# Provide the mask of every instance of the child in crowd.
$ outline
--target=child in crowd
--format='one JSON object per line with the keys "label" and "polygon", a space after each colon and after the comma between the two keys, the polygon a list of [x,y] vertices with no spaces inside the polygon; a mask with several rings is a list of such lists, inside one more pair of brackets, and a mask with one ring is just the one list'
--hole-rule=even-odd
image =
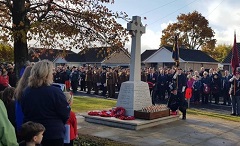
{"label": "child in crowd", "polygon": [[[76,139],[77,135],[77,121],[75,113],[72,111],[70,111],[70,116],[67,122],[68,125],[70,125],[70,143],[65,143],[64,146],[73,146],[73,141]],[[64,92],[64,93],[66,97],[67,101],[69,104],[71,106],[73,102],[73,96],[71,92]]]}
{"label": "child in crowd", "polygon": [[35,146],[41,144],[42,138],[43,138],[43,134],[45,130],[45,128],[42,124],[38,123],[35,123],[31,121],[24,123],[21,128],[21,134],[23,141],[19,143],[19,146]]}

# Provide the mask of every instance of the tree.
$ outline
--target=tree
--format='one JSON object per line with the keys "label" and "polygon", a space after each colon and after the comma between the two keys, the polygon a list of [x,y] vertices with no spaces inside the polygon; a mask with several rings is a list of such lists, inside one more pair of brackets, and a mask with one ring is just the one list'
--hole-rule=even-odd
{"label": "tree", "polygon": [[14,50],[13,49],[10,45],[1,43],[0,46],[0,62],[13,62],[14,60],[14,56],[13,52]]}
{"label": "tree", "polygon": [[230,51],[231,51],[232,47],[231,45],[222,44],[220,45],[219,45],[213,49],[208,49],[210,48],[204,47],[203,46],[202,51],[206,53],[216,60],[220,62],[222,62],[226,57]]}
{"label": "tree", "polygon": [[14,59],[16,75],[19,75],[20,68],[22,67],[27,60],[28,52],[27,42],[31,40],[35,40],[43,47],[48,49],[53,48],[71,49],[76,48],[82,50],[99,44],[107,46],[112,46],[115,48],[123,47],[124,43],[127,39],[127,32],[120,24],[116,22],[116,18],[127,19],[127,14],[123,12],[113,12],[106,7],[107,2],[113,4],[114,0],[0,0],[0,33],[0,39],[7,41],[12,41],[14,46]]}
{"label": "tree", "polygon": [[199,49],[203,46],[209,46],[210,48],[214,48],[215,46],[216,41],[217,40],[213,39],[214,35],[214,31],[209,26],[209,21],[205,19],[206,18],[196,11],[194,11],[194,12],[186,14],[182,14],[178,16],[177,17],[177,22],[168,25],[167,28],[162,31],[161,44],[162,45],[173,45],[174,41],[174,36],[177,35],[178,37],[178,44],[179,46],[183,46],[188,49]]}

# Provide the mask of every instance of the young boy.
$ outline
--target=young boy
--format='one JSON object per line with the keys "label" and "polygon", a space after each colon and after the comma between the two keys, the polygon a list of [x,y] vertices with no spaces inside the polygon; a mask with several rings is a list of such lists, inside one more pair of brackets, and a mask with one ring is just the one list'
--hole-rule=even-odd
{"label": "young boy", "polygon": [[24,141],[20,143],[19,142],[19,146],[35,146],[39,144],[41,144],[42,138],[43,138],[43,134],[45,130],[45,128],[42,124],[38,123],[35,123],[31,121],[24,123],[21,128],[21,134],[22,138]]}
{"label": "young boy", "polygon": [[[70,143],[65,143],[64,146],[73,146],[73,142],[75,138],[76,140],[77,134],[77,121],[76,116],[74,112],[70,111],[70,116],[67,122],[67,123],[70,127]],[[69,92],[64,92],[64,93],[66,97],[67,101],[69,104],[71,106],[73,102],[73,95]]]}

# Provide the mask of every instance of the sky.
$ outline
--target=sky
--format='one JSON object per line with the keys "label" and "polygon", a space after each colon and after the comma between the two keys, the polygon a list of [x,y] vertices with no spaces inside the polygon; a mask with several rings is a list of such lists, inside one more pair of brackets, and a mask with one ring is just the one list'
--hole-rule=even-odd
{"label": "sky", "polygon": [[[126,12],[131,19],[133,15],[134,16],[140,16],[142,19],[142,24],[146,26],[146,33],[142,35],[141,40],[141,52],[144,52],[145,50],[158,49],[160,45],[160,39],[162,34],[162,30],[166,28],[169,23],[173,23],[177,21],[177,16],[181,14],[186,14],[191,13],[196,10],[204,16],[209,22],[209,26],[213,29],[215,33],[215,37],[214,37],[217,41],[217,45],[222,44],[233,45],[234,35],[234,29],[236,32],[237,42],[240,42],[240,0],[115,0],[114,4],[108,6],[109,9],[120,12],[121,11]],[[118,20],[119,24],[120,22],[126,29],[127,22],[122,20]],[[125,48],[131,49],[131,41],[126,44]],[[146,19],[143,18],[146,17]]]}

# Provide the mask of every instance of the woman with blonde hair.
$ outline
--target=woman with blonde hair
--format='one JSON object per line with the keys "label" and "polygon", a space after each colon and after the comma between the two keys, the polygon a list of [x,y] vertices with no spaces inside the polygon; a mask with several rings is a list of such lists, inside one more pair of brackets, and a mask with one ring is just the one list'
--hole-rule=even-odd
{"label": "woman with blonde hair", "polygon": [[35,122],[40,123],[46,128],[43,139],[42,144],[44,146],[63,146],[64,142],[63,141],[65,129],[65,124],[69,117],[70,111],[70,107],[63,92],[62,92],[60,88],[51,85],[53,82],[53,66],[52,62],[45,60],[41,60],[43,61],[37,62],[33,67],[29,79],[28,86],[25,90],[22,97],[22,108],[24,116],[24,122],[31,121]]}
{"label": "woman with blonde hair", "polygon": [[17,86],[15,90],[15,93],[14,94],[16,99],[19,100],[21,99],[22,94],[24,90],[28,85],[28,78],[29,78],[32,67],[31,66],[27,66],[24,71],[22,76],[19,81],[18,80]]}
{"label": "woman with blonde hair", "polygon": [[21,137],[18,136],[20,136],[19,134],[21,126],[23,123],[23,117],[24,117],[21,106],[21,99],[23,92],[26,88],[28,85],[28,78],[29,78],[32,67],[31,66],[27,66],[24,71],[22,75],[22,76],[18,82],[14,93],[15,103],[15,117],[16,125],[15,129],[16,127],[16,132],[18,140],[19,141],[21,141]]}

